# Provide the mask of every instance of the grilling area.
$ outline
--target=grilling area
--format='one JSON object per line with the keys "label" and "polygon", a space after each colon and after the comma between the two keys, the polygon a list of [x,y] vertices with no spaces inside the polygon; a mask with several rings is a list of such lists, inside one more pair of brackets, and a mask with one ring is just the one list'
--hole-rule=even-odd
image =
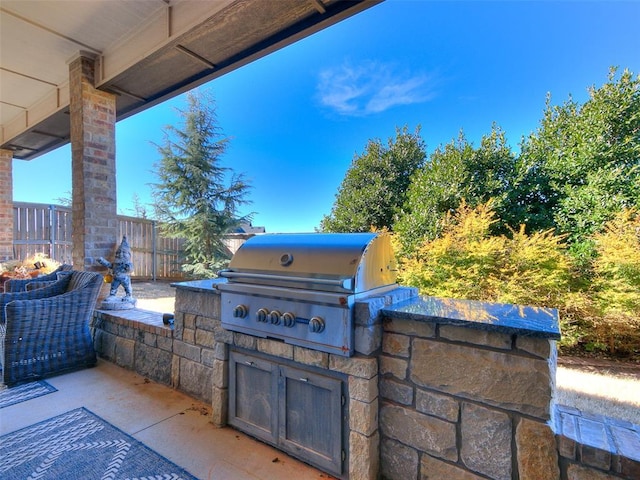
{"label": "grilling area", "polygon": [[[611,423],[554,405],[556,345],[560,334],[556,310],[419,296],[417,290],[397,283],[389,238],[383,234],[260,235],[245,244],[219,278],[174,283],[173,321],[164,323],[162,314],[141,309],[94,311],[88,347],[94,346],[99,358],[97,366],[46,378],[53,392],[0,409],[0,436],[38,429],[34,427],[84,408],[124,433],[143,445],[134,451],[151,450],[198,478],[219,480],[294,479],[389,480],[422,479],[532,479],[587,480],[640,478],[640,428],[624,422]],[[228,0],[121,2],[79,2],[73,12],[62,2],[2,2],[3,58],[3,77],[11,78],[3,92],[2,144],[0,148],[0,181],[12,185],[12,160],[31,160],[69,142],[72,146],[74,239],[71,246],[74,270],[89,273],[96,269],[93,260],[111,253],[111,239],[118,238],[115,182],[116,122],[223,75],[375,5],[379,0],[278,0],[265,9],[262,0]],[[2,192],[0,258],[12,258],[12,189]],[[81,461],[97,464],[98,450],[86,450]],[[58,466],[63,475],[48,478],[76,478],[73,467]],[[0,477],[4,478],[7,457],[0,452]],[[22,450],[0,442],[11,455]],[[126,478],[159,478],[147,472]],[[53,465],[44,449],[39,452],[47,465]],[[20,471],[9,478],[27,478]]]}
{"label": "grilling area", "polygon": [[[553,408],[556,356],[555,340],[559,335],[556,311],[536,308],[422,297],[414,289],[395,284],[388,239],[378,234],[338,235],[313,234],[259,236],[245,243],[219,279],[175,283],[175,323],[170,326],[144,318],[144,311],[115,312],[97,311],[94,342],[101,357],[154,381],[172,387],[211,406],[211,421],[216,427],[232,428],[339,479],[472,478],[580,478],[594,469],[617,478],[635,478],[639,465],[633,453],[609,449],[599,438],[598,422],[590,421],[577,428],[581,420],[570,411]],[[617,425],[606,430],[624,435],[626,426]]]}

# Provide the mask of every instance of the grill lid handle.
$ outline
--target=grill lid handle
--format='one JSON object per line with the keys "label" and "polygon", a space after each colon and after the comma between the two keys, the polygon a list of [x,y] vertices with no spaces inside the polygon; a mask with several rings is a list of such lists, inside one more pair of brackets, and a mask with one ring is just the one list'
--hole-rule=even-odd
{"label": "grill lid handle", "polygon": [[310,277],[297,277],[278,275],[239,272],[235,272],[231,270],[222,270],[218,272],[218,276],[233,279],[245,279],[260,280],[268,282],[276,280],[277,281],[284,281],[293,283],[308,284],[326,285],[338,287],[350,291],[354,289],[353,278],[339,279],[314,278]]}

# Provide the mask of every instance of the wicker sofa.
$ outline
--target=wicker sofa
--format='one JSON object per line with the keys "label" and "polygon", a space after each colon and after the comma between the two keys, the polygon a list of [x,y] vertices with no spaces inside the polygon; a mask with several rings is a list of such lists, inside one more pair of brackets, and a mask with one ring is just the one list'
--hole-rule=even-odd
{"label": "wicker sofa", "polygon": [[25,291],[28,285],[37,285],[44,286],[43,282],[50,282],[58,280],[58,274],[62,272],[67,272],[72,270],[72,265],[67,264],[63,264],[51,273],[32,278],[24,279],[8,279],[4,284],[4,292],[10,292],[8,293]]}
{"label": "wicker sofa", "polygon": [[72,271],[60,276],[59,280],[47,284],[41,288],[12,293],[0,293],[0,357],[2,365],[2,382],[6,385],[13,385],[96,365],[96,358],[89,326],[103,281],[102,276],[96,272]]}

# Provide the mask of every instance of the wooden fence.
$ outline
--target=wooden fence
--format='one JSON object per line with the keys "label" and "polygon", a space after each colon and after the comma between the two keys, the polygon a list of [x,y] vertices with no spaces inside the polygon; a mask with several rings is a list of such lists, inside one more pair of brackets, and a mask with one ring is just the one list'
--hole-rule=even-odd
{"label": "wooden fence", "polygon": [[[15,259],[25,259],[37,253],[41,253],[61,263],[72,263],[72,208],[62,206],[16,202],[14,206],[14,236],[13,247]],[[122,236],[126,234],[131,250],[135,271],[131,278],[142,279],[179,279],[183,277],[181,266],[183,262],[183,239],[162,237],[158,233],[157,221],[119,215],[119,233],[116,243],[120,243]]]}

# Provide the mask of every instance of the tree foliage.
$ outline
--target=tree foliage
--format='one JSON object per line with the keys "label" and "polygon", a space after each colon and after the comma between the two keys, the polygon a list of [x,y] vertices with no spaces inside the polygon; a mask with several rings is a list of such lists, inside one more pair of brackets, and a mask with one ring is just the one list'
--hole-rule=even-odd
{"label": "tree foliage", "polygon": [[235,229],[240,223],[248,221],[249,217],[241,217],[238,212],[240,205],[248,203],[245,199],[249,188],[242,175],[236,174],[229,168],[222,166],[221,158],[226,150],[229,141],[223,135],[217,121],[214,99],[208,94],[196,92],[187,94],[188,108],[180,113],[183,120],[182,128],[168,126],[164,132],[165,140],[162,146],[157,146],[162,159],[155,165],[158,183],[153,184],[154,209],[164,235],[185,238],[186,264],[182,266],[185,271],[199,277],[211,276],[229,260],[228,250],[223,242],[223,235]]}
{"label": "tree foliage", "polygon": [[593,87],[589,89],[589,99],[582,106],[570,99],[560,106],[552,106],[549,97],[540,128],[523,142],[520,164],[523,177],[513,201],[523,211],[522,218],[532,229],[555,228],[560,232],[568,234],[570,243],[578,242],[598,231],[622,209],[640,206],[640,76],[635,78],[627,69],[617,78],[617,69],[611,69],[607,83],[597,89]]}
{"label": "tree foliage", "polygon": [[[404,246],[407,252],[412,252],[423,239],[434,239],[441,232],[446,215],[456,210],[463,199],[472,207],[492,199],[492,207],[497,213],[499,219],[510,220],[508,199],[515,177],[515,158],[507,143],[505,134],[497,125],[493,125],[491,134],[483,136],[478,149],[466,140],[464,132],[460,132],[458,138],[443,146],[439,146],[430,156],[428,161],[415,175],[409,187],[403,214],[394,228],[402,236]],[[492,231],[500,231],[505,227],[500,224],[491,224]]]}
{"label": "tree foliage", "polygon": [[320,230],[328,232],[361,232],[392,227],[405,199],[405,194],[414,171],[423,165],[425,157],[425,149],[423,141],[419,135],[419,127],[413,134],[409,133],[406,126],[402,129],[396,129],[395,139],[390,138],[386,146],[379,140],[370,140],[362,155],[355,156],[336,195],[335,201],[330,214],[322,218]]}

